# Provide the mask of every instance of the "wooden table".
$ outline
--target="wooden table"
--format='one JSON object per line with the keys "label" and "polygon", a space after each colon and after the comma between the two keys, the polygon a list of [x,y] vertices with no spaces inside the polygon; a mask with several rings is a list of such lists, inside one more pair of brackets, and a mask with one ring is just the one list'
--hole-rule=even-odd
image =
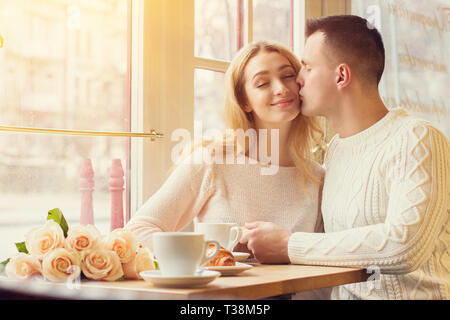
{"label": "wooden table", "polygon": [[[234,276],[221,276],[203,287],[199,288],[171,289],[154,287],[151,283],[140,280],[127,280],[114,282],[92,281],[83,281],[78,288],[68,288],[66,284],[53,284],[49,283],[30,286],[26,284],[9,285],[10,289],[14,287],[19,292],[25,290],[29,293],[39,293],[46,296],[73,299],[155,299],[166,300],[191,299],[195,300],[218,299],[259,299],[302,291],[335,286],[351,283],[366,281],[369,276],[365,269],[295,265],[263,265],[252,262],[253,268]],[[6,285],[9,281],[0,281],[0,289]]]}

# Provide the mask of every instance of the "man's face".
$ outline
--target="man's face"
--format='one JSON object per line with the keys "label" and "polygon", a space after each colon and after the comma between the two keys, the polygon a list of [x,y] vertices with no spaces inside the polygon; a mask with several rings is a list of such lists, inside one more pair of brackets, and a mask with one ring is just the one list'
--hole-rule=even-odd
{"label": "man's face", "polygon": [[302,100],[301,111],[304,116],[326,116],[330,114],[331,109],[336,102],[336,76],[335,69],[332,68],[332,63],[325,53],[327,49],[324,43],[324,34],[320,32],[316,32],[309,37],[306,42],[301,61],[302,67],[297,77],[297,81],[300,85],[300,99]]}

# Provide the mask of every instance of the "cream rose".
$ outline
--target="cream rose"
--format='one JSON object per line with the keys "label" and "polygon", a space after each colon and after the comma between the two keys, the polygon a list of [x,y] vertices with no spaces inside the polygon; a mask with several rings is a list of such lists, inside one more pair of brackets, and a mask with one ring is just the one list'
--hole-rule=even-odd
{"label": "cream rose", "polygon": [[120,228],[116,229],[107,235],[103,240],[103,248],[107,250],[111,250],[116,252],[122,264],[123,263],[127,263],[131,261],[135,258],[137,246],[137,242],[136,238],[131,231]]}
{"label": "cream rose", "polygon": [[143,247],[141,244],[137,249],[135,259],[127,263],[123,264],[124,275],[126,279],[143,279],[140,275],[140,271],[151,270],[155,269],[154,261],[153,256],[154,258],[153,252],[149,248]]}
{"label": "cream rose", "polygon": [[44,226],[36,227],[30,230],[26,235],[26,239],[25,244],[27,249],[30,254],[40,259],[44,258],[44,255],[53,250],[64,246],[64,234],[62,228],[56,222],[52,220],[47,220]]}
{"label": "cream rose", "polygon": [[84,275],[88,278],[94,280],[100,280],[113,281],[117,280],[123,276],[123,271],[121,263],[119,258],[115,252],[110,250],[100,249],[94,249],[82,251],[82,270]]}
{"label": "cream rose", "polygon": [[70,277],[75,279],[80,275],[81,271],[81,257],[79,253],[75,251],[70,250],[63,248],[58,248],[45,255],[42,264],[42,272],[45,278],[51,281],[55,281],[55,282],[67,280]]}
{"label": "cream rose", "polygon": [[8,277],[19,280],[25,280],[30,278],[36,275],[40,275],[42,271],[41,263],[37,257],[28,254],[22,253],[18,253],[12,257],[8,263],[5,268],[5,272]]}
{"label": "cream rose", "polygon": [[99,243],[101,236],[100,231],[93,225],[76,225],[78,226],[71,227],[68,231],[67,237],[65,240],[65,248],[72,250],[75,250],[79,252],[89,249],[95,249],[99,247],[100,243]]}

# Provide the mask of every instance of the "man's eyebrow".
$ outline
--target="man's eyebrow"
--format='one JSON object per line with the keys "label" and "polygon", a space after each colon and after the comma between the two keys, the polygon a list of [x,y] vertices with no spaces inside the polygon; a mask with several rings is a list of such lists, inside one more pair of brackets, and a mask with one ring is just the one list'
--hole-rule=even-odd
{"label": "man's eyebrow", "polygon": [[[259,75],[267,74],[270,72],[266,70],[263,70],[258,72],[251,78],[253,79]],[[280,66],[278,69],[278,71],[280,71],[286,68],[290,68],[294,69],[291,64],[287,64]]]}

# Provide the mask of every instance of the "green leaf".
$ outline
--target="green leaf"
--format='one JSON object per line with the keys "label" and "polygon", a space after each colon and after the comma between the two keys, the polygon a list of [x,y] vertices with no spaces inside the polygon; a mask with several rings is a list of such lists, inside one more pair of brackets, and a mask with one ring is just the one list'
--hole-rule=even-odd
{"label": "green leaf", "polygon": [[16,247],[19,253],[20,252],[28,254],[29,253],[26,247],[25,242],[21,242],[19,243],[15,243]]}
{"label": "green leaf", "polygon": [[62,211],[58,208],[54,208],[56,209],[49,210],[47,218],[47,220],[53,220],[60,225],[64,233],[64,236],[67,237],[67,233],[69,228],[67,223],[64,217]]}
{"label": "green leaf", "polygon": [[0,275],[5,272],[6,271],[4,271],[7,264],[9,263],[10,259],[9,257],[8,259],[2,262],[0,262]]}
{"label": "green leaf", "polygon": [[159,268],[158,262],[154,260],[153,262],[156,270],[160,269]]}

